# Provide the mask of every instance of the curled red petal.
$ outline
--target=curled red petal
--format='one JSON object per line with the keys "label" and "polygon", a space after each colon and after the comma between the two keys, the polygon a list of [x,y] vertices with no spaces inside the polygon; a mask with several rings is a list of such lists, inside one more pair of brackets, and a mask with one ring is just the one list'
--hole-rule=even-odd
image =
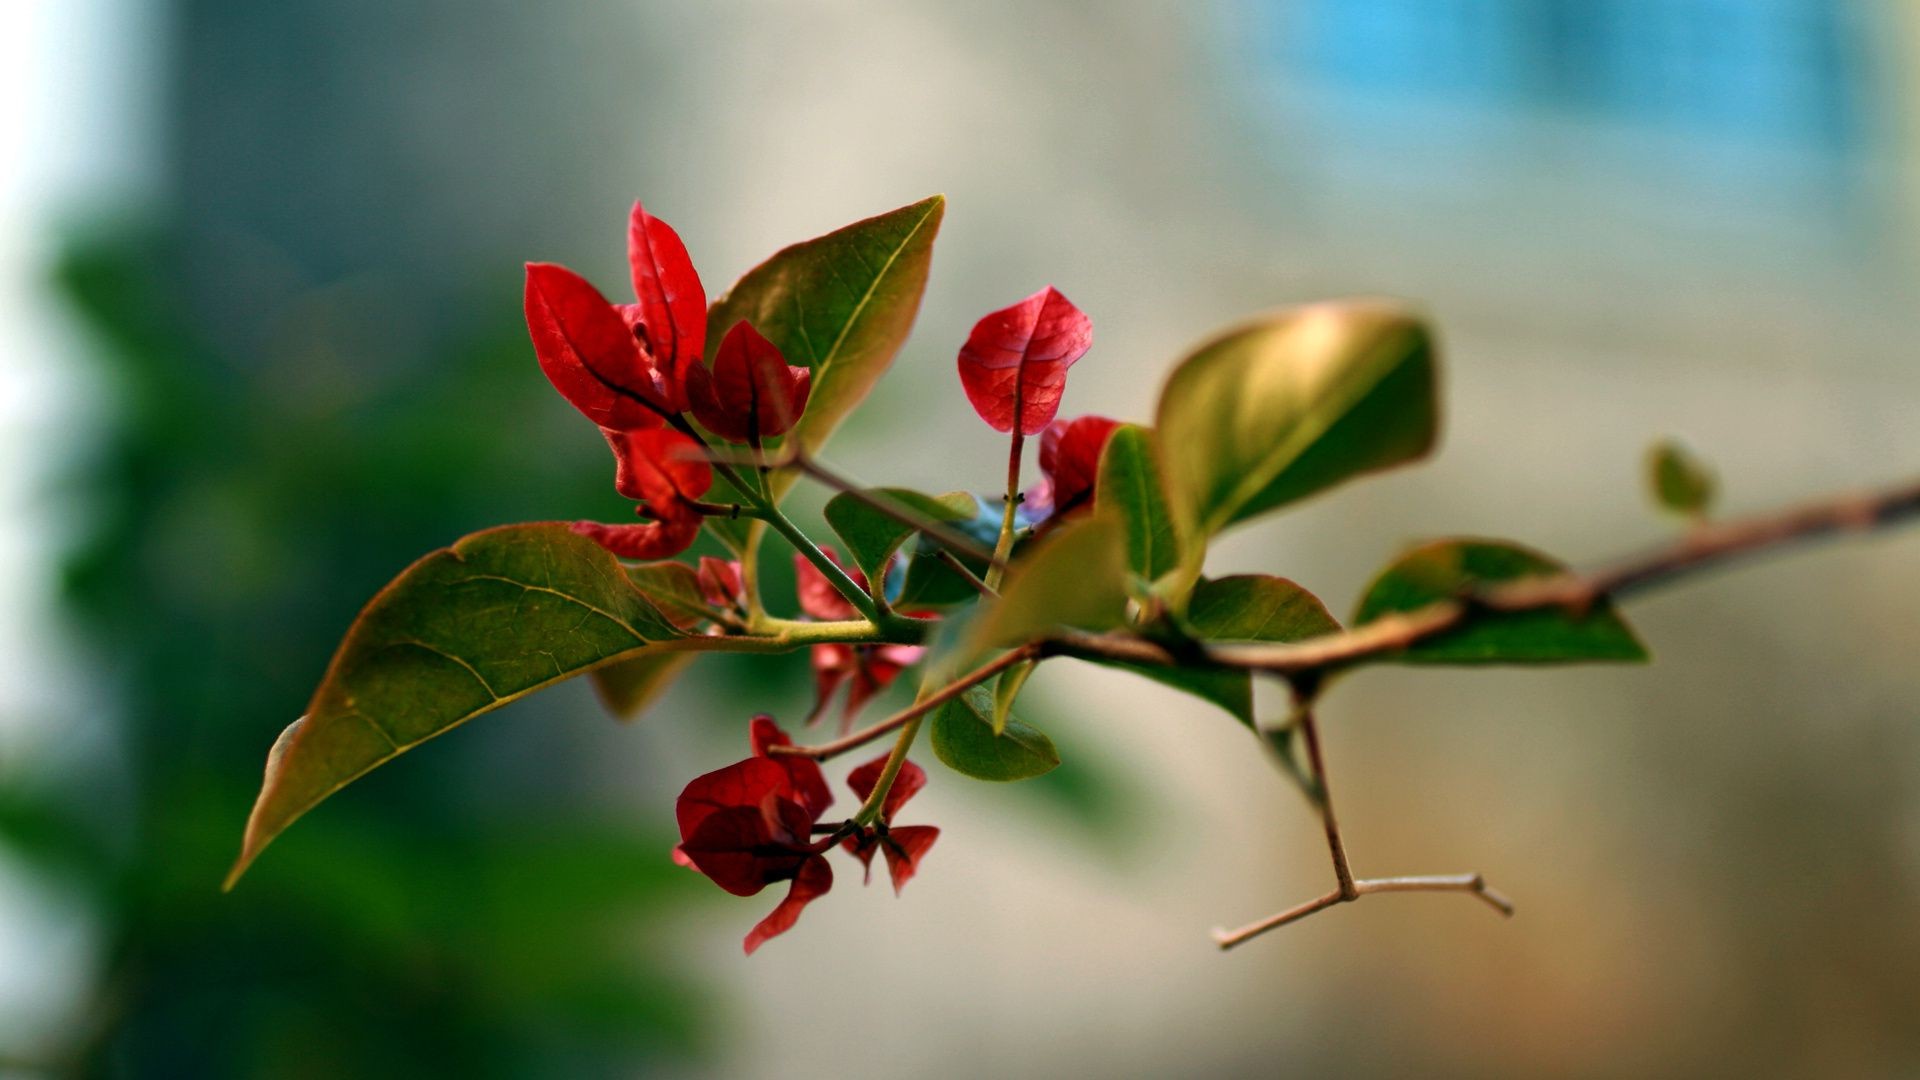
{"label": "curled red petal", "polygon": [[698,444],[682,433],[663,428],[634,431],[622,431],[604,428],[602,432],[616,458],[615,488],[624,496],[642,503],[656,516],[668,516],[674,512],[668,505],[700,498],[712,487],[713,473]]}
{"label": "curled red petal", "polygon": [[754,756],[698,776],[689,782],[676,800],[676,820],[683,844],[708,817],[721,810],[742,807],[759,807],[767,795],[779,793],[788,783],[787,773],[778,763],[764,757]]}
{"label": "curled red petal", "polygon": [[1019,430],[1026,435],[1039,434],[1056,415],[1069,367],[1091,347],[1092,329],[1089,317],[1062,294],[1050,286],[1013,305],[987,315],[976,324],[958,356],[959,375],[971,403],[983,420],[998,431],[1012,431],[1018,418]]}
{"label": "curled red petal", "polygon": [[807,904],[828,892],[832,883],[832,871],[825,859],[815,855],[802,864],[787,895],[774,910],[752,929],[743,942],[745,953],[749,955],[768,940],[792,928]]}
{"label": "curled red petal", "polygon": [[560,394],[600,427],[623,430],[657,427],[662,423],[660,410],[673,411],[663,398],[652,356],[636,341],[623,316],[593,286],[571,270],[554,264],[530,263],[526,266],[524,305],[529,333],[540,367]]}
{"label": "curled red petal", "polygon": [[[794,554],[796,595],[801,610],[812,618],[825,621],[849,620],[857,617],[857,612],[818,568],[801,553]],[[834,564],[845,567],[834,548],[823,546],[822,550]]]}
{"label": "curled red petal", "polygon": [[1100,458],[1105,446],[1121,422],[1103,416],[1087,415],[1068,421],[1055,421],[1046,428],[1040,442],[1040,466],[1047,480],[1050,515],[1064,517],[1091,507]]}
{"label": "curled red petal", "polygon": [[663,221],[647,213],[637,200],[630,214],[628,234],[629,264],[637,302],[635,327],[641,341],[657,359],[664,398],[674,412],[687,408],[684,386],[689,369],[700,362],[704,352],[707,324],[705,291],[678,233]]}
{"label": "curled red petal", "polygon": [[852,647],[841,643],[825,643],[811,647],[810,661],[814,674],[816,689],[815,705],[808,718],[810,724],[823,715],[832,696],[843,683],[854,674],[857,661]]}
{"label": "curled red petal", "polygon": [[654,522],[632,525],[611,525],[589,521],[577,521],[570,526],[571,531],[587,537],[617,557],[632,560],[653,560],[673,557],[689,548],[698,537],[701,521],[697,515],[677,514]]}
{"label": "curled red petal", "polygon": [[[924,769],[910,760],[904,761],[882,807],[881,820],[887,823],[905,803],[925,787],[928,779]],[[863,802],[869,798],[883,771],[889,755],[884,754],[855,768],[847,777],[847,784]]]}
{"label": "curled red petal", "polygon": [[740,606],[744,601],[744,587],[741,562],[721,559],[711,556],[701,556],[697,563],[696,580],[704,599],[713,606],[723,608]]}
{"label": "curled red petal", "polygon": [[938,838],[940,830],[933,826],[904,826],[890,829],[879,845],[886,856],[891,880],[897,895],[915,874],[920,860]]}
{"label": "curled red petal", "polygon": [[786,781],[780,790],[783,795],[806,810],[811,815],[810,826],[834,800],[831,790],[818,763],[810,758],[791,756],[772,757],[767,753],[770,747],[792,745],[792,740],[768,715],[755,715],[750,724],[750,744],[756,758],[772,761],[785,771]]}
{"label": "curled red petal", "polygon": [[679,848],[696,870],[730,893],[741,896],[754,895],[770,883],[791,879],[815,853],[788,830],[790,822],[806,827],[802,810],[776,795],[769,795],[763,807],[725,807],[706,817]]}
{"label": "curled red petal", "polygon": [[810,369],[788,365],[777,347],[744,321],[735,324],[721,341],[711,368],[688,371],[688,402],[697,420],[714,434],[733,442],[751,442],[758,438],[778,436],[789,430],[804,410],[811,383]]}

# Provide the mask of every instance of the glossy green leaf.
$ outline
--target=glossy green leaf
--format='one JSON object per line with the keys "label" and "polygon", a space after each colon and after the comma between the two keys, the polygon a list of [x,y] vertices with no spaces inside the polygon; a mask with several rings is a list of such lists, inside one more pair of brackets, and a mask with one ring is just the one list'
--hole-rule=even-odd
{"label": "glossy green leaf", "polygon": [[1648,454],[1648,483],[1656,502],[1665,509],[1691,517],[1702,517],[1710,508],[1716,493],[1716,483],[1712,469],[1683,445],[1673,440],[1664,440],[1651,447]]}
{"label": "glossy green leaf", "polygon": [[[895,604],[902,609],[944,607],[970,603],[980,598],[980,590],[940,558],[940,546],[922,537],[908,545],[909,558],[903,590]],[[983,550],[990,551],[994,548],[1002,522],[1004,499],[956,491],[939,497],[943,500],[951,499],[956,508],[964,504],[971,508],[969,516],[950,522],[955,531],[970,538]],[[987,571],[987,560],[961,555],[958,560],[978,578],[984,578]],[[1027,547],[1023,534],[1017,534],[1013,555],[1016,559]],[[1023,527],[1029,523],[1021,516],[1016,521]]]}
{"label": "glossy green leaf", "polygon": [[[814,378],[805,412],[787,439],[799,439],[809,451],[818,450],[847,415],[863,400],[894,358],[914,322],[927,279],[933,244],[946,207],[944,197],[937,195],[784,249],[747,273],[709,309],[708,360],[731,325],[744,319],[779,348],[790,364],[810,367]],[[790,487],[794,477],[790,471],[774,477],[776,495]]]}
{"label": "glossy green leaf", "polygon": [[1010,720],[1016,699],[1039,663],[1030,660],[1016,665],[1004,672],[994,681],[993,698],[993,709],[990,719],[993,732],[997,735],[1004,733]]}
{"label": "glossy green leaf", "polygon": [[1059,755],[1048,736],[1015,718],[1009,718],[1003,733],[996,735],[991,717],[994,706],[991,690],[979,685],[932,713],[932,743],[936,756],[950,768],[976,779],[1000,782],[1021,780],[1043,775],[1059,765]]}
{"label": "glossy green leaf", "polygon": [[283,732],[269,755],[263,786],[247,825],[241,853],[228,882],[229,886],[277,833],[336,790],[411,748],[481,713],[679,634],[651,605],[612,556],[562,523],[506,526],[471,535],[416,562],[373,598],[348,630],[304,716]]}
{"label": "glossy green leaf", "polygon": [[972,657],[988,650],[1021,644],[1061,627],[1095,631],[1115,628],[1123,624],[1128,599],[1125,536],[1122,524],[1109,516],[1097,514],[1068,524],[1038,543],[1033,552],[1012,564],[998,599],[989,601],[968,632],[962,655]]}
{"label": "glossy green leaf", "polygon": [[[1284,578],[1262,575],[1240,575],[1201,581],[1192,594],[1184,621],[1185,631],[1201,641],[1292,642],[1340,631],[1340,625],[1312,593]],[[1255,724],[1251,673],[1243,671],[1220,671],[1138,665],[1116,665],[1215,704],[1249,726]]]}
{"label": "glossy green leaf", "polygon": [[628,576],[635,586],[660,612],[678,626],[713,618],[715,613],[707,603],[700,588],[696,571],[692,566],[674,561],[658,561],[627,566]]}
{"label": "glossy green leaf", "polygon": [[[840,539],[848,555],[858,567],[870,576],[880,573],[905,541],[917,533],[913,527],[883,512],[853,493],[843,492],[828,501],[823,511],[826,521]],[[869,498],[885,500],[910,516],[950,525],[967,522],[976,515],[977,509],[974,498],[966,493],[951,493],[936,497],[902,488],[879,488],[864,492]]]}
{"label": "glossy green leaf", "polygon": [[621,720],[630,721],[636,719],[656,701],[698,655],[696,651],[671,649],[657,651],[647,650],[634,657],[593,670],[590,676],[596,691],[609,712]]}
{"label": "glossy green leaf", "polygon": [[1283,313],[1234,329],[1207,343],[1180,363],[1161,392],[1156,423],[1171,504],[1187,535],[1201,541],[1232,524],[1308,496],[1356,476],[1414,460],[1431,451],[1438,429],[1434,346],[1424,323],[1396,307],[1376,302],[1330,302]]}
{"label": "glossy green leaf", "polygon": [[1125,525],[1127,561],[1133,572],[1150,583],[1183,564],[1181,544],[1167,500],[1158,451],[1152,432],[1135,425],[1122,425],[1110,436],[1100,461],[1096,487],[1096,506],[1102,513],[1110,513]]}
{"label": "glossy green leaf", "polygon": [[[1559,608],[1515,613],[1473,612],[1462,626],[1380,659],[1393,662],[1439,664],[1524,664],[1646,660],[1648,655],[1637,637],[1608,602],[1601,601],[1578,615]],[[1353,622],[1357,627],[1394,613],[1415,611],[1483,586],[1564,572],[1565,566],[1543,555],[1507,542],[1457,539],[1436,541],[1413,549],[1390,564],[1367,589]]]}

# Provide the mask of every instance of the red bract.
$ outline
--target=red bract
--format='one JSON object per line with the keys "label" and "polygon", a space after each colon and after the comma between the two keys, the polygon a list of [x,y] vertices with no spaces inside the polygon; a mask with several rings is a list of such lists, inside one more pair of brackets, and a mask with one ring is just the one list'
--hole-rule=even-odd
{"label": "red bract", "polygon": [[[824,621],[850,620],[858,617],[857,611],[824,574],[804,555],[796,552],[794,556],[796,593],[800,609],[813,619]],[[846,566],[831,546],[822,545],[821,549],[835,565]]]}
{"label": "red bract", "polygon": [[1022,435],[1039,434],[1056,415],[1068,368],[1089,349],[1092,339],[1091,319],[1051,285],[1016,304],[985,316],[975,325],[958,358],[959,373],[970,402],[984,421],[1000,432],[1012,431],[1017,420]]}
{"label": "red bract", "polygon": [[811,657],[816,683],[816,703],[809,719],[814,719],[823,714],[833,695],[844,682],[849,686],[842,713],[842,728],[849,728],[858,713],[870,699],[891,685],[905,669],[920,661],[925,651],[923,646],[891,645],[851,645],[831,643],[813,646]]}
{"label": "red bract", "polygon": [[672,412],[652,356],[637,342],[625,317],[590,284],[569,269],[552,264],[530,263],[526,266],[525,311],[530,336],[541,368],[559,393],[597,425],[614,430],[631,430],[660,426],[663,412]]}
{"label": "red bract", "polygon": [[724,560],[709,556],[700,556],[695,576],[703,598],[714,607],[739,609],[744,605],[745,593],[740,562]]}
{"label": "red bract", "polygon": [[663,416],[686,410],[686,372],[702,355],[706,331],[705,292],[676,232],[635,203],[629,225],[629,259],[638,303],[616,307],[588,282],[567,268],[547,263],[527,263],[525,307],[529,330],[541,368],[562,396],[604,429],[631,430],[660,426]]}
{"label": "red bract", "polygon": [[1068,421],[1055,420],[1044,431],[1040,444],[1040,467],[1046,478],[1047,496],[1051,506],[1050,515],[1055,518],[1064,518],[1091,506],[1100,459],[1106,443],[1121,422],[1106,417],[1087,415]]}
{"label": "red bract", "polygon": [[710,489],[713,475],[697,444],[685,435],[663,428],[629,431],[601,429],[616,457],[616,490],[639,503],[636,511],[656,519],[649,524],[613,526],[592,522],[575,522],[572,531],[588,536],[615,555],[632,559],[668,558],[688,548],[696,537],[703,517],[693,503]]}
{"label": "red bract", "polygon": [[675,860],[692,867],[734,895],[752,895],[776,881],[792,880],[788,895],[744,940],[745,951],[750,954],[764,941],[792,927],[807,904],[831,888],[832,872],[822,855],[826,847],[811,840],[813,827],[833,799],[817,763],[797,757],[770,758],[766,749],[791,742],[767,716],[755,716],[750,729],[754,756],[696,778],[685,787],[675,806],[682,841],[675,851]]}
{"label": "red bract", "polygon": [[[918,862],[939,836],[939,828],[931,826],[891,827],[891,818],[910,798],[926,785],[926,773],[909,760],[904,761],[884,801],[880,816],[881,827],[845,839],[843,846],[862,861],[870,877],[871,859],[876,848],[885,853],[891,879],[897,895],[916,872]],[[856,768],[847,778],[848,784],[863,801],[869,797],[883,772],[888,756],[883,755]]]}
{"label": "red bract", "polygon": [[702,360],[708,327],[705,291],[681,239],[669,225],[648,213],[637,200],[631,210],[628,233],[629,264],[637,302],[627,310],[635,338],[655,357],[673,412],[687,407],[682,389],[690,369]]}
{"label": "red bract", "polygon": [[745,321],[734,324],[721,342],[711,369],[696,365],[687,371],[688,402],[695,417],[712,433],[735,443],[753,443],[762,438],[782,435],[792,427],[804,409],[811,385],[811,372],[808,368],[788,365],[778,348]]}

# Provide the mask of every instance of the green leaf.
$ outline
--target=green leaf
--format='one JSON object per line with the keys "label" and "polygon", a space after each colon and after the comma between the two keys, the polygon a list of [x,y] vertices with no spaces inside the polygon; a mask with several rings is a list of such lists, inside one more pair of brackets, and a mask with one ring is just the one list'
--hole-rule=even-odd
{"label": "green leaf", "polygon": [[1112,433],[1100,459],[1096,488],[1096,507],[1117,517],[1125,526],[1128,563],[1134,573],[1150,583],[1182,565],[1181,541],[1166,499],[1158,449],[1151,432],[1136,425],[1122,425]]}
{"label": "green leaf", "polygon": [[[969,603],[981,597],[979,590],[939,557],[940,545],[922,537],[909,547],[910,556],[902,592],[895,605],[900,608],[948,607]],[[957,507],[965,505],[971,508],[970,516],[950,523],[957,532],[974,540],[981,549],[990,551],[994,548],[1002,522],[1004,499],[963,492],[954,492],[938,497]],[[958,560],[977,577],[984,578],[987,571],[987,560],[961,555]],[[1021,534],[1016,534],[1015,557],[1024,549],[1025,541]]]}
{"label": "green leaf", "polygon": [[639,655],[593,670],[589,676],[606,709],[625,722],[637,719],[658,698],[698,655],[694,650],[668,650],[643,650]]}
{"label": "green leaf", "polygon": [[991,649],[1023,644],[1059,627],[1099,631],[1122,625],[1128,600],[1125,537],[1123,524],[1108,516],[1097,514],[1068,524],[1037,544],[1034,552],[1012,565],[999,598],[989,602],[970,628],[960,655],[970,658]]}
{"label": "green leaf", "polygon": [[[1319,492],[1358,475],[1395,466],[1425,456],[1434,444],[1438,427],[1434,346],[1424,323],[1396,307],[1376,302],[1345,301],[1319,304],[1278,315],[1230,331],[1199,348],[1176,368],[1161,393],[1156,424],[1171,505],[1186,534],[1198,542],[1237,522]],[[1189,552],[1189,565],[1197,571],[1197,559]]]}
{"label": "green leaf", "polygon": [[[853,493],[843,492],[828,501],[823,511],[826,521],[840,539],[854,563],[871,577],[877,577],[906,540],[916,534],[914,528],[884,513]],[[890,502],[910,516],[950,525],[969,521],[977,514],[977,507],[972,495],[957,492],[935,497],[902,488],[867,489],[865,495]]]}
{"label": "green leaf", "polygon": [[679,626],[714,618],[715,612],[707,603],[699,585],[696,569],[686,564],[674,561],[661,561],[630,565],[625,569],[634,586],[665,616]]}
{"label": "green leaf", "polygon": [[1683,445],[1670,439],[1655,444],[1648,452],[1648,482],[1657,503],[1665,509],[1691,517],[1702,517],[1709,510],[1716,494],[1716,483],[1712,469]]}
{"label": "green leaf", "polygon": [[[945,197],[937,195],[784,249],[750,271],[712,305],[709,315],[708,362],[728,329],[743,319],[780,348],[789,363],[812,368],[813,380],[805,412],[787,439],[798,439],[807,450],[816,452],[883,374],[905,340],[919,308],[930,265],[932,245],[944,214]],[[795,476],[790,470],[773,478],[776,498],[790,487]]]}
{"label": "green leaf", "polygon": [[284,731],[270,752],[263,786],[247,825],[241,853],[228,879],[229,887],[275,836],[328,795],[405,751],[472,718],[517,698],[679,634],[653,608],[612,555],[559,522],[504,527],[476,533],[415,563],[372,599],[346,634],[304,716]]}
{"label": "green leaf", "polygon": [[1341,626],[1314,594],[1286,578],[1266,575],[1237,575],[1202,581],[1192,595],[1185,618],[1188,630],[1203,641],[1293,642],[1341,631]]}
{"label": "green leaf", "polygon": [[[1601,600],[1579,615],[1559,608],[1513,613],[1474,611],[1460,627],[1412,645],[1404,651],[1379,658],[1384,661],[1431,664],[1522,664],[1646,660],[1648,652],[1610,604]],[[1562,563],[1507,541],[1449,539],[1419,546],[1391,563],[1368,588],[1353,622],[1359,627],[1390,614],[1415,611],[1488,585],[1565,572]]]}
{"label": "green leaf", "polygon": [[1043,775],[1060,765],[1058,753],[1048,736],[1015,718],[1009,718],[1003,733],[996,735],[991,718],[994,706],[991,691],[978,685],[934,712],[932,720],[932,743],[936,756],[953,770],[976,779],[1000,782],[1021,780]]}
{"label": "green leaf", "polygon": [[995,735],[1004,734],[1011,717],[1013,706],[1024,685],[1038,665],[1038,661],[1029,660],[1016,665],[1004,672],[995,680],[993,695],[993,710],[991,716],[991,726]]}
{"label": "green leaf", "polygon": [[[1201,581],[1192,594],[1183,627],[1192,637],[1204,641],[1292,642],[1340,631],[1340,625],[1313,594],[1285,578],[1262,575],[1241,575]],[[1251,727],[1255,725],[1251,673],[1244,671],[1218,671],[1121,664],[1116,665],[1213,703]]]}

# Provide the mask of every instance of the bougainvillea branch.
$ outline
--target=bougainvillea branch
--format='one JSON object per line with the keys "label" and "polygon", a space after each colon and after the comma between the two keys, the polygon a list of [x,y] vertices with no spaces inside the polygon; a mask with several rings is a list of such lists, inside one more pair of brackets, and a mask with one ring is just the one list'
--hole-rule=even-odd
{"label": "bougainvillea branch", "polygon": [[[677,861],[740,897],[785,882],[786,894],[744,938],[748,953],[792,927],[832,886],[836,849],[868,870],[880,853],[896,890],[917,875],[941,830],[893,818],[930,777],[909,756],[924,730],[937,760],[964,777],[1007,784],[1043,775],[1062,763],[1055,744],[1025,712],[1030,674],[1061,656],[1158,681],[1235,719],[1313,802],[1333,864],[1334,890],[1239,930],[1215,934],[1223,949],[1333,906],[1383,892],[1463,892],[1508,915],[1514,906],[1475,873],[1362,878],[1352,873],[1333,803],[1319,727],[1328,690],[1372,664],[1519,665],[1645,661],[1649,655],[1614,601],[1771,548],[1920,517],[1920,482],[1727,522],[1711,516],[1718,478],[1700,457],[1666,440],[1647,455],[1649,493],[1683,529],[1670,543],[1585,574],[1511,541],[1449,537],[1413,547],[1386,563],[1344,623],[1295,580],[1268,574],[1208,575],[1207,551],[1220,534],[1371,474],[1429,455],[1440,432],[1439,360],[1429,327],[1401,305],[1341,300],[1263,315],[1205,339],[1172,367],[1149,422],[1060,414],[1070,370],[1092,346],[1092,318],[1051,287],[981,318],[955,352],[959,392],[990,429],[1009,435],[1007,473],[978,495],[971,476],[942,493],[857,485],[814,456],[890,365],[915,321],[945,203],[935,196],[781,250],[711,303],[685,245],[667,223],[635,204],[626,225],[634,304],[615,304],[582,276],[552,263],[527,264],[525,311],[536,369],[588,421],[614,457],[613,484],[640,520],[509,525],[470,535],[406,568],[353,622],[304,714],[275,741],[229,886],[291,822],[367,772],[474,717],[575,676],[587,675],[619,714],[644,710],[696,652],[809,653],[815,679],[808,723],[844,695],[840,738],[798,745],[767,712],[747,721],[749,757],[696,776],[676,800]],[[891,734],[895,744],[845,777],[861,805],[837,823],[823,763]],[[793,547],[796,611],[762,591],[762,541],[770,530]],[[1296,705],[1287,724],[1263,725],[1254,714],[1254,677],[1284,682]],[[858,711],[912,672],[914,703],[854,732]],[[782,504],[802,477],[832,491],[816,522]],[[1038,439],[1039,479],[1022,489],[1026,439]]]}

